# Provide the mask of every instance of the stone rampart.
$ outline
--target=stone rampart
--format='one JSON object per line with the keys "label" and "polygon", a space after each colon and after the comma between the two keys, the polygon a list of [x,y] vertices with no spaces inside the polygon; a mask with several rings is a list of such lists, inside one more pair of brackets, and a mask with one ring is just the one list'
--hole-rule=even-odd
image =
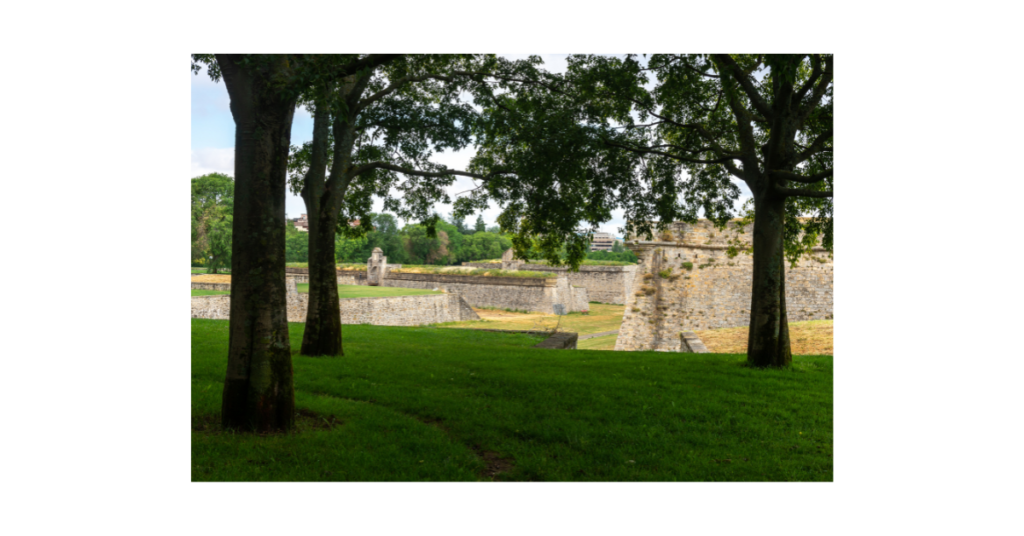
{"label": "stone rampart", "polygon": [[381,282],[380,286],[437,290],[460,295],[473,307],[492,307],[497,308],[552,313],[554,304],[563,304],[569,312],[589,310],[586,289],[572,288],[565,278],[531,278],[475,276],[435,274],[398,273],[391,272]]}
{"label": "stone rampart", "polygon": [[[587,289],[589,299],[597,302],[621,305],[625,303],[637,266],[633,265],[621,266],[580,266],[578,272],[570,272],[567,267],[555,267],[539,264],[522,263],[517,265],[520,270],[555,272],[559,277],[566,277],[570,285]],[[463,266],[478,268],[496,268],[498,263],[484,263],[464,262]]]}
{"label": "stone rampart", "polygon": [[[749,225],[742,234],[733,222],[726,231],[716,229],[706,220],[693,225],[677,223],[672,225],[670,240],[642,241],[627,240],[627,245],[641,260],[632,282],[633,291],[627,297],[624,319],[616,344],[615,350],[649,350],[680,351],[680,332],[745,326],[749,324],[752,286],[753,256],[741,252],[750,245],[752,230]],[[786,303],[789,322],[833,318],[833,260],[829,253],[816,247],[793,267],[786,263]]]}
{"label": "stone rampart", "polygon": [[[460,296],[451,294],[429,295],[339,299],[342,324],[366,324],[390,326],[410,326],[481,319]],[[230,295],[215,295],[213,296],[198,296],[192,298],[192,318],[228,319],[230,315]],[[308,305],[308,294],[288,295],[288,310],[287,314],[289,322],[304,322]]]}
{"label": "stone rampart", "polygon": [[203,283],[191,282],[191,290],[211,290],[226,291],[230,291],[231,285],[229,284]]}

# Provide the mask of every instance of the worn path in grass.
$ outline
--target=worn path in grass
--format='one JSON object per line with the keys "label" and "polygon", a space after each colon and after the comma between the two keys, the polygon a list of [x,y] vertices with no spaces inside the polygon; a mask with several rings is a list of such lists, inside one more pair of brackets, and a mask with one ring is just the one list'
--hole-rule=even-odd
{"label": "worn path in grass", "polygon": [[[792,354],[797,355],[833,355],[833,320],[819,320],[789,323],[789,328]],[[726,353],[746,353],[749,332],[747,327],[739,327],[695,332],[705,345],[711,352]]]}
{"label": "worn path in grass", "polygon": [[[441,294],[441,292],[432,290],[408,288],[352,285],[338,285],[339,293],[339,298],[343,299],[350,298],[375,297],[402,296],[418,295]],[[309,284],[303,284],[297,284],[297,291],[301,293],[309,293]]]}
{"label": "worn path in grass", "polygon": [[[265,436],[221,431],[217,425],[226,363],[229,321],[192,319],[192,480],[287,480],[424,481],[432,480],[669,481],[832,480],[832,358],[796,356],[791,370],[754,370],[743,366],[745,356],[646,352],[559,351],[530,348],[539,337],[478,331],[370,326],[345,326],[345,357],[321,358],[293,357],[300,433]],[[300,347],[303,324],[289,324],[293,352]]]}
{"label": "worn path in grass", "polygon": [[474,309],[483,320],[441,324],[437,327],[520,330],[549,330],[558,327],[559,331],[575,332],[584,335],[616,330],[620,327],[625,306],[591,303],[588,314],[576,313],[561,316],[552,314],[510,312],[496,309]]}

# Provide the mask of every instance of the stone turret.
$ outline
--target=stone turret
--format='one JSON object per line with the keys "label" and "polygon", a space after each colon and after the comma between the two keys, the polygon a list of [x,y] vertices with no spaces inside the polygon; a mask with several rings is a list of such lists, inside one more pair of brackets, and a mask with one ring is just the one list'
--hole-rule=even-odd
{"label": "stone turret", "polygon": [[380,286],[382,282],[387,276],[387,257],[383,255],[383,251],[378,247],[373,250],[370,257],[367,262],[367,284],[371,286]]}
{"label": "stone turret", "polygon": [[501,259],[501,270],[519,270],[523,263],[523,261],[514,259],[513,249],[510,248],[504,252]]}

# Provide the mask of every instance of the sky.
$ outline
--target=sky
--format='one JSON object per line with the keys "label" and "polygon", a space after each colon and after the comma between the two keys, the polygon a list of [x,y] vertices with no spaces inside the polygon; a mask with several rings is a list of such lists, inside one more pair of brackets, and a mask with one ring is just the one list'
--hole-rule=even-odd
{"label": "sky", "polygon": [[[229,98],[223,82],[212,82],[204,69],[197,75],[191,74],[191,178],[214,172],[220,172],[233,177],[234,153],[234,124],[229,107]],[[297,146],[312,139],[313,119],[304,108],[300,107],[295,110],[290,143]],[[434,155],[434,161],[453,169],[465,170],[475,150],[470,147],[460,151],[448,151]],[[544,61],[544,68],[554,73],[562,73],[566,71],[568,54],[539,54]],[[600,225],[598,230],[622,237],[625,224],[622,210],[614,210],[612,214],[612,219]],[[300,197],[286,192],[286,218],[295,218],[306,212],[304,203]],[[479,184],[469,178],[460,177],[446,190],[454,201],[455,194],[475,188]],[[496,225],[496,220],[501,211],[500,207],[493,203],[481,214],[487,226]],[[450,204],[436,203],[435,210],[447,218],[453,210]],[[740,184],[743,194],[736,206],[741,206],[750,195],[745,184]],[[529,54],[501,54],[508,59],[525,59]],[[375,199],[374,210],[380,212],[384,207],[381,199]],[[476,222],[476,215],[466,218],[466,223],[471,226]]]}

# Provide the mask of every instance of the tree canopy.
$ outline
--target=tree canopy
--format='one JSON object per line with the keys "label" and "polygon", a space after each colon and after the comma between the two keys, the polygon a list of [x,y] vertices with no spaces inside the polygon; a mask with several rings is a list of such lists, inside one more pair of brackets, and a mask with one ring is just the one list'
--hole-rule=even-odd
{"label": "tree canopy", "polygon": [[213,173],[191,179],[192,204],[191,208],[192,218],[192,263],[207,266],[209,273],[216,273],[221,268],[230,267],[231,259],[234,183],[230,177],[219,173]]}

